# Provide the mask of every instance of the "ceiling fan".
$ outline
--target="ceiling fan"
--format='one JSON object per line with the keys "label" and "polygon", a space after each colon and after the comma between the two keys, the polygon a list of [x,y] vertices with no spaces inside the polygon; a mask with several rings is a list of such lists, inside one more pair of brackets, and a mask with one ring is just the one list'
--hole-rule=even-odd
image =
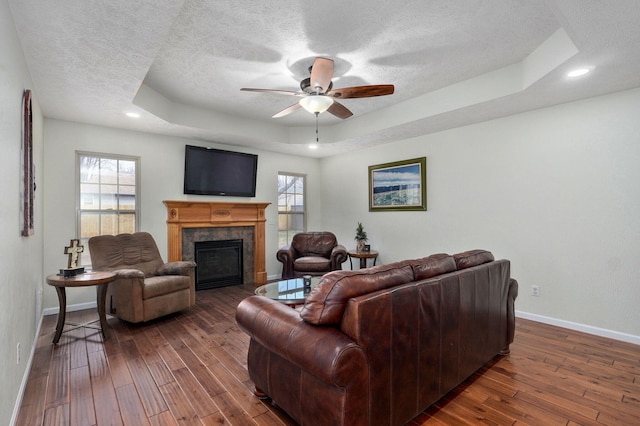
{"label": "ceiling fan", "polygon": [[290,114],[302,107],[309,112],[316,115],[326,111],[344,120],[354,114],[335,99],[363,98],[394,94],[394,85],[387,84],[383,85],[370,85],[349,87],[340,89],[333,89],[332,81],[334,70],[334,61],[327,58],[317,57],[309,69],[311,74],[309,78],[303,79],[300,84],[301,92],[282,90],[247,88],[241,88],[242,91],[262,92],[294,96],[303,97],[300,101],[275,114],[272,118],[279,118]]}

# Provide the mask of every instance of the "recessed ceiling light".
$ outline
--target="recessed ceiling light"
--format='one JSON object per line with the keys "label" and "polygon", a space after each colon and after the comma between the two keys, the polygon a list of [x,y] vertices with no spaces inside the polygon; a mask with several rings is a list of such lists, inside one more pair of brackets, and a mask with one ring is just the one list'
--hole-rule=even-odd
{"label": "recessed ceiling light", "polygon": [[318,144],[314,143],[312,143],[308,145],[309,149],[316,149],[318,148]]}
{"label": "recessed ceiling light", "polygon": [[571,71],[567,73],[567,76],[573,78],[585,75],[591,71],[589,68],[579,68],[581,69],[576,69]]}
{"label": "recessed ceiling light", "polygon": [[129,117],[134,118],[139,118],[140,116],[140,114],[135,112],[128,112],[125,114]]}

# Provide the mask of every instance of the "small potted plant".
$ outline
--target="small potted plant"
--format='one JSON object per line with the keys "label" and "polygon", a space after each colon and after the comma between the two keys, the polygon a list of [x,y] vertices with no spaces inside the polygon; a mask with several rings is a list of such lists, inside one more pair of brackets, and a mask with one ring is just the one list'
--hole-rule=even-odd
{"label": "small potted plant", "polygon": [[358,222],[358,225],[356,229],[356,234],[354,239],[355,239],[357,243],[356,250],[360,252],[364,250],[365,243],[367,242],[367,234],[364,230],[363,226],[361,222]]}

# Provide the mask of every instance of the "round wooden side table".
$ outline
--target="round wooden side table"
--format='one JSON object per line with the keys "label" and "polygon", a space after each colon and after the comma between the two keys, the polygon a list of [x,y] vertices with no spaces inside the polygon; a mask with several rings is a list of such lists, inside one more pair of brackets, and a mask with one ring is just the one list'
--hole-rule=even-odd
{"label": "round wooden side table", "polygon": [[352,258],[356,258],[360,260],[360,268],[363,269],[367,267],[366,263],[367,259],[373,259],[373,263],[372,266],[375,266],[378,255],[378,251],[371,251],[367,252],[363,251],[359,251],[353,250],[355,251],[348,251],[348,253],[351,269],[353,269]]}
{"label": "round wooden side table", "polygon": [[[46,280],[48,284],[55,287],[58,296],[60,308],[57,321],[56,332],[53,339],[53,343],[57,344],[63,332],[67,332],[82,327],[87,327],[101,330],[105,339],[109,337],[106,319],[105,302],[108,284],[115,280],[116,275],[112,272],[88,272],[74,276],[66,277],[56,274],[47,276]],[[85,286],[97,286],[97,307],[99,320],[93,321],[86,323],[79,323],[65,322],[66,312],[66,287],[83,287]],[[64,330],[65,323],[73,327]],[[100,327],[93,325],[96,321],[100,321]]]}

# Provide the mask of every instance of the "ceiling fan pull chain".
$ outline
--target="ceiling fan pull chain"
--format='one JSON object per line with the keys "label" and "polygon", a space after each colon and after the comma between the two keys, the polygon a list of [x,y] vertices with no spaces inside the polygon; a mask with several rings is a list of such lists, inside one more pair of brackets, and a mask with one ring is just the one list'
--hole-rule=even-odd
{"label": "ceiling fan pull chain", "polygon": [[319,143],[318,124],[318,120],[319,112],[315,112],[316,122],[316,141],[318,145]]}

